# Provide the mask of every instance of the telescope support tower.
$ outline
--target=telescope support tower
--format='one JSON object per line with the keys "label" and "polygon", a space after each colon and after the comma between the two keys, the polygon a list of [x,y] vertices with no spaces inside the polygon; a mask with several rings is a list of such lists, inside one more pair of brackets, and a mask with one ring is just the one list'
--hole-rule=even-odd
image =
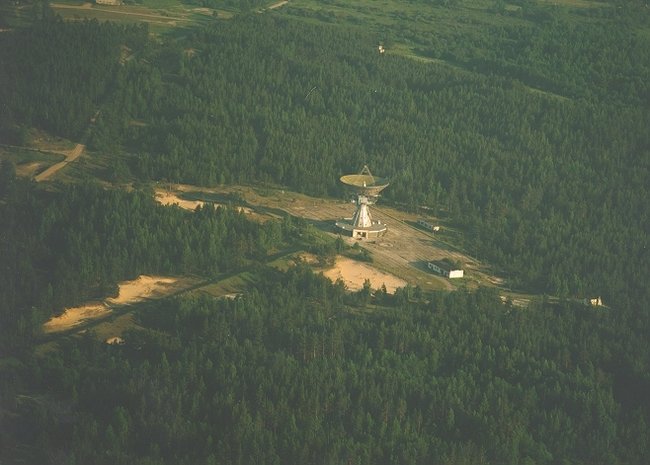
{"label": "telescope support tower", "polygon": [[345,175],[340,178],[341,182],[355,191],[356,195],[356,211],[351,219],[344,219],[336,222],[337,228],[344,233],[355,238],[364,239],[378,237],[384,234],[387,230],[387,226],[379,221],[373,221],[369,208],[369,206],[375,203],[380,193],[389,183],[384,179],[374,177],[366,165],[358,175]]}

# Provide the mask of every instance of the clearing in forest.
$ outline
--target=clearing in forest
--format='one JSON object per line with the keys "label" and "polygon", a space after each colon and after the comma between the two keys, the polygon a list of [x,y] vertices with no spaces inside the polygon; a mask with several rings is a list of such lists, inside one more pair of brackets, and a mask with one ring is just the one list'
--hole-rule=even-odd
{"label": "clearing in forest", "polygon": [[384,285],[389,293],[394,293],[396,289],[404,287],[408,284],[405,280],[391,274],[378,270],[367,263],[361,262],[342,256],[337,256],[333,267],[324,271],[323,275],[334,282],[340,279],[345,283],[347,289],[351,291],[357,291],[363,288],[365,281],[369,280],[372,289],[379,289]]}
{"label": "clearing in forest", "polygon": [[200,206],[202,207],[206,202],[199,200],[188,200],[180,198],[177,194],[166,190],[160,189],[155,189],[155,200],[159,203],[166,206],[172,205],[176,205],[183,209],[193,211]]}
{"label": "clearing in forest", "polygon": [[[189,211],[193,211],[198,207],[208,204],[217,207],[226,207],[226,199],[221,199],[215,198],[214,193],[206,190],[202,191],[198,191],[195,187],[183,185],[177,185],[168,189],[157,188],[154,190],[155,196],[155,200],[159,203],[166,206],[175,205],[181,208]],[[271,216],[257,214],[250,208],[243,206],[233,206],[239,212],[247,215],[251,215],[251,219],[262,222],[271,218]]]}
{"label": "clearing in forest", "polygon": [[[386,206],[372,206],[372,217],[388,224],[388,231],[386,235],[375,240],[362,242],[346,237],[341,238],[349,245],[358,244],[371,252],[373,261],[364,265],[373,269],[396,277],[406,283],[427,290],[452,290],[462,288],[475,288],[481,285],[492,286],[501,281],[487,266],[452,245],[459,234],[442,221],[442,231],[434,235],[415,226],[419,215],[402,211]],[[244,186],[224,186],[212,188],[172,184],[167,187],[167,198],[183,200],[191,199],[208,201],[230,198],[241,199],[242,206],[252,219],[263,221],[288,215],[304,219],[333,237],[339,237],[333,223],[338,219],[352,216],[355,206],[343,200],[317,198],[281,189],[262,187],[256,188]],[[427,261],[448,258],[463,265],[466,278],[451,281],[427,270]]]}
{"label": "clearing in forest", "polygon": [[67,308],[62,315],[54,317],[43,325],[43,332],[48,333],[55,333],[73,329],[87,322],[110,316],[113,312],[113,308],[138,302],[147,299],[156,299],[171,295],[191,287],[197,283],[198,279],[187,277],[169,277],[141,275],[134,280],[123,282],[119,284],[118,296],[106,299],[101,302],[93,302],[77,307]]}

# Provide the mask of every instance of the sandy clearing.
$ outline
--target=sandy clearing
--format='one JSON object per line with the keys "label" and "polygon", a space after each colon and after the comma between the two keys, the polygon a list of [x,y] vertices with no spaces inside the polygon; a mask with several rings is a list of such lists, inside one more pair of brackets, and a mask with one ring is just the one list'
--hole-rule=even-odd
{"label": "sandy clearing", "polygon": [[[196,209],[197,206],[204,206],[207,202],[200,200],[189,200],[183,199],[173,192],[161,189],[155,189],[155,200],[164,205],[177,205],[181,208],[192,211]],[[236,208],[238,212],[246,214],[252,214],[253,212],[250,208],[240,206]],[[214,202],[208,202],[216,207],[225,207],[225,205]]]}
{"label": "sandy clearing", "polygon": [[108,315],[112,311],[105,303],[95,303],[77,307],[67,308],[63,314],[57,317],[51,319],[43,325],[43,331],[46,333],[52,333],[67,330],[73,328],[90,319],[94,319]]}
{"label": "sandy clearing", "polygon": [[343,256],[337,256],[334,267],[323,272],[324,275],[333,281],[338,279],[342,279],[349,290],[354,291],[361,290],[366,279],[370,280],[372,289],[378,289],[384,284],[388,292],[394,293],[396,289],[407,285],[406,281],[391,274],[380,271],[365,263],[359,262]]}
{"label": "sandy clearing", "polygon": [[206,202],[195,200],[186,200],[182,199],[175,194],[161,189],[155,189],[155,200],[163,205],[176,205],[183,209],[190,210],[195,210],[199,206],[203,206]]}
{"label": "sandy clearing", "polygon": [[180,280],[178,278],[142,275],[134,280],[120,283],[118,296],[115,298],[110,298],[106,300],[109,304],[121,305],[128,304],[140,301],[144,299],[159,297],[169,293],[170,288]]}
{"label": "sandy clearing", "polygon": [[101,302],[93,302],[77,307],[66,308],[63,314],[51,319],[43,325],[43,332],[50,333],[64,331],[74,328],[89,320],[105,317],[113,312],[113,307],[139,302],[145,299],[160,298],[188,288],[196,284],[198,279],[191,277],[169,277],[141,275],[134,280],[122,282],[118,285],[119,289],[118,296],[114,298],[108,298]]}

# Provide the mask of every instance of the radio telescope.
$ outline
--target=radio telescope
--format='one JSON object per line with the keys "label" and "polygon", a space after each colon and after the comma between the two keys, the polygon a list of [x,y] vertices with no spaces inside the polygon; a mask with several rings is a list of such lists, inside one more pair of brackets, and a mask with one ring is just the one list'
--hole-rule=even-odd
{"label": "radio telescope", "polygon": [[359,174],[352,174],[341,176],[340,181],[355,192],[356,196],[356,210],[352,218],[348,219],[343,219],[336,222],[336,227],[347,235],[360,239],[376,237],[383,235],[387,229],[386,225],[378,221],[373,221],[368,206],[374,204],[379,196],[381,191],[387,187],[389,183],[386,179],[373,176],[367,166],[365,166]]}

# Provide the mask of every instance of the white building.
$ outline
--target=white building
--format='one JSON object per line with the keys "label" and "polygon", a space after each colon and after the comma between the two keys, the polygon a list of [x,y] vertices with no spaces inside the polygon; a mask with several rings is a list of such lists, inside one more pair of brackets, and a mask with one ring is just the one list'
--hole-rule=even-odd
{"label": "white building", "polygon": [[601,297],[599,296],[600,297],[592,298],[588,298],[583,300],[583,302],[585,305],[596,306],[603,306],[603,303]]}
{"label": "white building", "polygon": [[442,260],[430,261],[427,263],[427,267],[431,270],[437,273],[450,279],[463,278],[464,274],[464,270],[459,267],[455,266],[449,259]]}

